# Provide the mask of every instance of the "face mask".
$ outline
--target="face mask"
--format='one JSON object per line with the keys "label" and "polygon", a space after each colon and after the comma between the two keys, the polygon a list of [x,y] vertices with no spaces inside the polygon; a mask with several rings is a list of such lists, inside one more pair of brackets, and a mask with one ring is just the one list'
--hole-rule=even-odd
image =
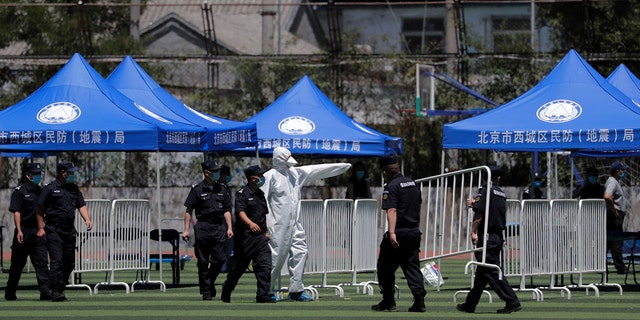
{"label": "face mask", "polygon": [[225,181],[226,183],[230,183],[232,179],[232,177],[230,176],[226,176]]}
{"label": "face mask", "polygon": [[626,174],[626,173],[627,172],[623,171],[620,176],[620,178],[624,178]]}
{"label": "face mask", "polygon": [[38,184],[42,181],[41,180],[42,176],[40,175],[33,175],[31,181],[32,183],[37,185]]}
{"label": "face mask", "polygon": [[534,183],[533,181],[533,186],[535,187],[539,187],[541,186],[541,182],[539,181],[535,181]]}
{"label": "face mask", "polygon": [[214,181],[218,181],[220,177],[220,173],[219,171],[217,172],[213,172],[213,176],[212,177]]}
{"label": "face mask", "polygon": [[356,175],[358,180],[363,178],[365,173],[364,171],[356,171]]}
{"label": "face mask", "polygon": [[588,178],[588,182],[591,184],[596,184],[597,182],[597,177],[595,176],[589,176]]}
{"label": "face mask", "polygon": [[297,163],[297,162],[293,157],[289,157],[287,161],[287,163],[286,161],[288,167],[294,167]]}
{"label": "face mask", "polygon": [[265,178],[263,177],[261,177],[257,183],[258,188],[259,187],[263,186],[265,182]]}
{"label": "face mask", "polygon": [[66,178],[65,182],[68,183],[74,183],[75,179],[75,175],[70,175]]}

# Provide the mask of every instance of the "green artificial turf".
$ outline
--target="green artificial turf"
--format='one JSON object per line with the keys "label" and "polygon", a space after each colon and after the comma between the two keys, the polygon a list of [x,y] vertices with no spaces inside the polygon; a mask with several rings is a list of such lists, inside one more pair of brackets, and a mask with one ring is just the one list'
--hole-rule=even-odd
{"label": "green artificial turf", "polygon": [[[339,298],[334,288],[317,288],[320,298],[313,302],[296,302],[284,301],[274,304],[255,304],[255,279],[252,273],[245,274],[233,294],[231,303],[222,303],[218,296],[212,301],[202,301],[197,284],[196,261],[188,262],[181,274],[181,284],[177,286],[167,285],[167,292],[161,292],[158,285],[137,285],[134,292],[127,294],[122,286],[101,286],[98,294],[90,295],[87,289],[66,289],[67,302],[39,301],[34,273],[23,273],[16,301],[0,301],[0,318],[15,319],[64,319],[68,318],[115,319],[186,319],[203,318],[226,319],[253,319],[302,318],[306,319],[371,318],[467,319],[484,318],[535,319],[638,319],[640,311],[640,287],[633,285],[624,285],[624,275],[611,274],[610,282],[622,283],[624,292],[621,296],[616,289],[602,287],[598,298],[592,290],[572,289],[571,300],[559,290],[544,290],[544,301],[536,301],[530,292],[518,292],[524,310],[508,315],[498,315],[495,311],[505,305],[492,291],[493,302],[489,303],[488,296],[484,295],[474,315],[456,311],[455,306],[464,299],[465,293],[458,294],[458,302],[453,302],[456,291],[469,289],[470,276],[463,273],[466,260],[453,259],[440,262],[440,268],[446,282],[439,291],[429,286],[426,300],[427,312],[419,314],[406,312],[413,301],[400,269],[397,274],[397,282],[400,289],[400,297],[397,301],[398,312],[375,312],[370,310],[370,306],[380,301],[377,285],[373,295],[363,294],[362,287],[344,286],[344,298]],[[82,277],[83,282],[92,285],[105,279],[105,273],[84,273]],[[350,282],[350,274],[333,274],[326,277],[329,285]],[[115,280],[130,283],[136,280],[135,272],[123,271],[115,274]],[[526,278],[528,286],[549,286],[549,277]],[[305,285],[311,285],[323,283],[320,275],[305,275]],[[165,264],[164,283],[171,283],[170,265]],[[585,283],[600,282],[600,275],[587,275]],[[373,273],[358,274],[358,281],[372,280]],[[0,274],[0,287],[3,291],[8,274]],[[219,285],[227,277],[224,272],[217,281],[218,295],[221,289]],[[153,269],[151,276],[152,280],[158,280],[159,273]],[[572,281],[569,276],[564,276],[565,285]],[[509,279],[513,285],[517,279]],[[282,281],[285,286],[289,281]]]}

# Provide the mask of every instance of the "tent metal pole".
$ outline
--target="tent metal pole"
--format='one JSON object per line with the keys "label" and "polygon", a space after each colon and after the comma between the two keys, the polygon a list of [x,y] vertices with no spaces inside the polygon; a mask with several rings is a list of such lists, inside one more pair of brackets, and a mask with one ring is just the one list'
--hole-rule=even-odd
{"label": "tent metal pole", "polygon": [[160,182],[160,154],[158,149],[156,152],[156,181],[157,217],[158,234],[159,238],[158,240],[159,268],[159,280],[163,282],[163,265],[162,260],[163,262],[161,243],[162,245],[162,235],[161,216],[162,218],[161,209],[161,196],[160,191],[161,193]]}

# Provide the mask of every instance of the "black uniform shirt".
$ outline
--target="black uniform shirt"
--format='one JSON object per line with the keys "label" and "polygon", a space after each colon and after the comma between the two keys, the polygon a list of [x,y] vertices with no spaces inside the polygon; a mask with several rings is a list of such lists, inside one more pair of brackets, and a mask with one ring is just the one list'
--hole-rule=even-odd
{"label": "black uniform shirt", "polygon": [[[259,226],[264,233],[267,229],[266,222],[266,216],[268,213],[268,208],[264,193],[260,188],[254,191],[248,186],[246,185],[236,192],[235,205],[236,215],[244,211],[248,218]],[[238,217],[236,217],[236,232],[239,233],[243,232],[251,234],[253,233],[246,224]]]}
{"label": "black uniform shirt", "polygon": [[12,194],[9,209],[11,213],[20,212],[21,222],[21,226],[27,228],[37,228],[37,223],[36,212],[38,197],[42,191],[43,188],[28,181],[15,188]]}
{"label": "black uniform shirt", "polygon": [[[489,233],[500,233],[505,229],[506,213],[506,195],[499,186],[493,185],[490,195],[489,214],[489,220],[488,225]],[[474,211],[485,212],[487,186],[483,185],[479,190],[474,202],[473,207]],[[480,224],[478,234],[483,236],[484,224],[484,217]]]}
{"label": "black uniform shirt", "polygon": [[383,193],[382,204],[382,209],[387,210],[391,208],[396,208],[397,214],[396,228],[419,228],[420,219],[421,191],[415,181],[398,173],[392,177],[390,181],[385,184]]}
{"label": "black uniform shirt", "polygon": [[44,187],[44,188],[38,199],[38,205],[45,206],[46,208],[45,215],[46,223],[52,225],[73,226],[75,219],[75,212],[76,208],[80,208],[86,205],[83,195],[76,184],[70,183],[62,184],[57,180],[54,181]]}
{"label": "black uniform shirt", "polygon": [[198,221],[219,222],[224,221],[224,212],[231,212],[231,198],[228,189],[222,184],[215,182],[213,186],[207,186],[203,180],[202,182],[196,185],[193,185],[185,201],[184,206],[188,209],[194,209],[196,217]]}

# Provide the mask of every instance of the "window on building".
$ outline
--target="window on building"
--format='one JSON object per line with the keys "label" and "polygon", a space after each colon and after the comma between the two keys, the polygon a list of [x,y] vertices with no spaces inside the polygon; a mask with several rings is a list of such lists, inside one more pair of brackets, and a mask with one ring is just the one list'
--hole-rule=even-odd
{"label": "window on building", "polygon": [[531,40],[530,21],[529,17],[524,16],[522,17],[492,17],[493,47],[494,52],[501,53],[515,53],[527,51],[531,49]]}
{"label": "window on building", "polygon": [[403,46],[403,50],[408,51],[410,53],[442,53],[444,50],[444,38],[445,33],[444,26],[444,20],[441,18],[429,18],[425,19],[421,18],[405,18],[402,22],[402,33],[406,42],[406,46]]}

